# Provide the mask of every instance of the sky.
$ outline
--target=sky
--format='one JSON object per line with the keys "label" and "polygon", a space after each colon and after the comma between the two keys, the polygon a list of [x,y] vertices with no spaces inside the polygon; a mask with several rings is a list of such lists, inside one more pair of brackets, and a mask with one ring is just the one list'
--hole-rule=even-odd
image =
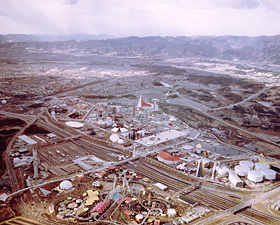
{"label": "sky", "polygon": [[0,0],[0,34],[54,34],[58,35],[77,34],[106,34],[118,37],[127,36],[177,36],[218,35],[254,36],[267,35],[280,35],[280,0]]}

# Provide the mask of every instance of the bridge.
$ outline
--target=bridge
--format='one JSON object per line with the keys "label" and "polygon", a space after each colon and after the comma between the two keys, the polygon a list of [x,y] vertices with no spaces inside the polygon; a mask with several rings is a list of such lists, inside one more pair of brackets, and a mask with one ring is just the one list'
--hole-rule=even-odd
{"label": "bridge", "polygon": [[243,202],[236,205],[230,208],[229,208],[226,210],[224,211],[232,214],[234,214],[242,210],[243,209],[251,207],[252,203],[251,201],[245,201],[247,202]]}
{"label": "bridge", "polygon": [[202,183],[200,180],[199,182],[192,184],[192,185],[185,188],[176,193],[176,194],[180,194],[184,193],[186,194],[195,190],[201,187],[201,183]]}

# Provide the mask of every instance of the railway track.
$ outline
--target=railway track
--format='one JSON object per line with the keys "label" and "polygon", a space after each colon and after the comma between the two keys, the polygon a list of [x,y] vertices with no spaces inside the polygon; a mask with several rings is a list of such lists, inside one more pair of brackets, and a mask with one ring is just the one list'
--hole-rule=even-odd
{"label": "railway track", "polygon": [[[158,169],[156,172],[148,166],[138,164],[137,166],[130,164],[126,166],[156,181],[164,184],[174,191],[177,192],[190,185],[192,183],[177,178],[172,175],[165,172],[160,172]],[[187,194],[191,197],[205,203],[211,207],[220,210],[227,210],[239,203],[222,197],[207,191],[199,189]],[[78,140],[72,140],[73,143],[79,146],[89,152],[104,160],[108,161],[108,159],[112,161],[117,159],[107,153],[116,153],[116,150],[109,151],[111,149],[87,141],[87,140],[80,139]],[[246,208],[237,213],[238,215],[249,220],[252,218],[255,220],[263,222],[266,224],[275,224],[280,223],[280,218],[275,217],[259,211],[255,210],[251,208]],[[62,129],[50,123],[49,119],[44,116],[43,121],[26,116],[19,116],[17,113],[15,117],[20,118],[28,122],[29,124],[34,123],[64,138],[73,136],[73,134]],[[18,184],[17,180],[14,182],[12,180],[17,178],[12,174],[13,169],[11,163],[7,163],[8,169],[11,173],[9,174],[11,179],[12,183]],[[23,201],[22,204],[24,210],[28,211]],[[14,190],[16,190],[20,187],[13,187]],[[57,221],[53,221],[55,225]],[[8,156],[6,155],[6,161]]]}
{"label": "railway track", "polygon": [[[148,166],[138,164],[137,166],[129,164],[127,167],[139,172],[145,176],[150,178],[157,182],[159,182],[167,186],[172,190],[176,192],[180,191],[185,185],[189,185],[189,183],[180,181],[170,174],[165,173],[161,173],[152,171],[150,167]],[[201,202],[205,203],[212,208],[219,210],[225,210],[229,209],[240,203],[222,197],[218,195],[212,193],[204,189],[198,189],[194,191],[187,195]],[[266,224],[280,224],[280,218],[262,212],[251,208],[247,208],[235,213],[246,219],[260,222]]]}

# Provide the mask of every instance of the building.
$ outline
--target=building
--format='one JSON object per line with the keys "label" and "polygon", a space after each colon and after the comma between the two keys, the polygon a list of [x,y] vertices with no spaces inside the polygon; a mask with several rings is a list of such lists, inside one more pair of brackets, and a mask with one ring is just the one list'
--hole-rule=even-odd
{"label": "building", "polygon": [[229,170],[228,173],[229,173],[229,177],[228,178],[230,182],[231,182],[234,187],[243,187],[243,181],[237,176],[233,170]]}
{"label": "building", "polygon": [[179,155],[175,153],[171,154],[167,152],[162,151],[161,149],[159,152],[159,155],[157,157],[158,160],[167,164],[177,164],[179,161]]}
{"label": "building", "polygon": [[142,110],[145,106],[146,109],[146,107],[151,108],[153,108],[153,105],[149,103],[144,102],[143,97],[142,99],[142,95],[141,95],[138,102],[137,107],[137,108]]}

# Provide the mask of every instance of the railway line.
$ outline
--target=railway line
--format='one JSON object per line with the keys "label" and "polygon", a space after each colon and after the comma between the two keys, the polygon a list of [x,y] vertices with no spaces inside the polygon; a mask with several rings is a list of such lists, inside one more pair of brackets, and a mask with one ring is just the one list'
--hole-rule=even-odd
{"label": "railway line", "polygon": [[[152,171],[148,166],[137,164],[137,166],[129,164],[127,167],[139,172],[145,176],[150,178],[157,182],[159,182],[167,186],[172,190],[176,192],[180,191],[186,185],[190,184],[187,182],[180,181],[170,174],[164,173],[160,173]],[[189,193],[188,192],[188,196],[193,197],[192,198],[205,203],[210,207],[218,211],[221,210],[225,210],[229,209],[240,203],[222,197],[218,195],[212,193],[204,189],[198,189],[194,191]],[[249,220],[255,220],[264,224],[280,224],[280,218],[262,212],[251,208],[247,208],[235,213],[242,217]]]}
{"label": "railway line", "polygon": [[[167,186],[173,191],[177,192],[193,184],[192,182],[184,180],[171,174],[169,174],[162,170],[154,170],[153,166],[138,164],[127,164],[127,167],[139,172],[145,176],[150,178]],[[239,204],[239,202],[233,201],[214,194],[204,189],[199,189],[188,193],[188,196],[205,204],[217,211],[223,210],[227,210]],[[79,146],[85,153],[92,154],[101,159],[112,162],[117,161],[116,157],[109,154],[110,153],[116,153],[123,154],[121,151],[109,148],[100,144],[96,144],[89,141],[85,138],[82,137],[77,140],[73,139],[71,140],[73,144]],[[41,119],[24,115],[12,114],[14,113],[8,114],[8,115],[25,120],[29,126],[34,123],[63,138],[67,138],[73,136],[73,132],[69,132],[51,123],[50,119],[43,115]],[[236,213],[240,216],[246,219],[260,222],[266,224],[276,224],[280,223],[280,218],[255,210],[251,208],[246,208]],[[13,168],[9,160],[8,153],[5,158],[7,163],[7,169],[8,169],[11,182],[14,186],[12,188],[13,192],[19,190],[19,185]],[[25,204],[22,198],[20,203],[22,210],[27,214],[29,209]],[[10,142],[10,145],[14,142]],[[44,221],[43,217],[41,221]]]}

